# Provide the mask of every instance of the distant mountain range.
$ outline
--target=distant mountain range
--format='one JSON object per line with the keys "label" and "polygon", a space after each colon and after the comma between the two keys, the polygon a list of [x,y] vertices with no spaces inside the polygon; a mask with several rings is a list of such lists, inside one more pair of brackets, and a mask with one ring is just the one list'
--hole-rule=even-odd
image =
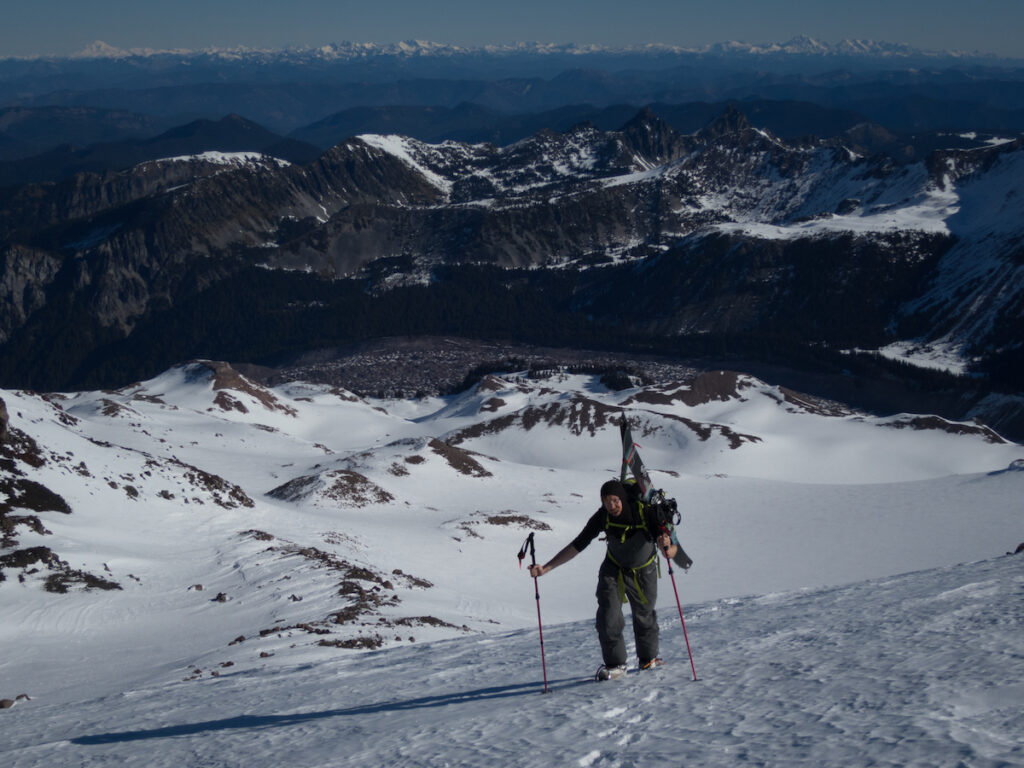
{"label": "distant mountain range", "polygon": [[235,113],[284,135],[345,110],[386,107],[453,109],[465,103],[510,115],[534,114],[584,104],[599,109],[625,104],[638,108],[650,104],[718,103],[753,99],[808,102],[830,109],[855,111],[895,132],[938,130],[1024,130],[1024,62],[961,52],[926,52],[905,45],[848,40],[834,45],[799,37],[785,44],[760,46],[729,42],[694,50],[660,45],[613,49],[599,46],[525,44],[505,47],[467,48],[419,42],[385,46],[352,43],[288,50],[214,49],[203,51],[121,51],[97,42],[79,56],[0,60],[0,106],[93,108],[147,115],[167,128],[199,119],[216,119]]}
{"label": "distant mountain range", "polygon": [[81,51],[67,56],[42,55],[10,58],[23,61],[40,60],[48,61],[145,58],[160,57],[223,59],[229,61],[257,60],[264,61],[272,59],[302,61],[362,60],[377,57],[401,58],[479,56],[592,56],[601,55],[622,56],[683,55],[869,57],[912,58],[916,57],[996,59],[976,51],[922,50],[906,44],[862,39],[845,39],[837,43],[824,42],[802,34],[784,43],[757,44],[730,41],[700,46],[678,46],[666,44],[650,44],[615,46],[592,44],[557,44],[537,42],[475,46],[462,46],[419,40],[411,40],[388,44],[344,42],[324,45],[278,49],[256,49],[248,47],[214,47],[203,49],[161,49],[143,48],[121,49],[98,40]]}

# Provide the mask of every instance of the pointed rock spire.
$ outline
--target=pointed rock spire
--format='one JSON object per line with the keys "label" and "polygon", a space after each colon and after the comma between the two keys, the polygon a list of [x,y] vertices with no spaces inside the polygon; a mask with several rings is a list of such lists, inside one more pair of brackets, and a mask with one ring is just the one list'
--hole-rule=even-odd
{"label": "pointed rock spire", "polygon": [[701,138],[711,139],[732,133],[737,133],[753,127],[747,118],[739,109],[735,103],[730,103],[724,113],[704,127],[698,134]]}
{"label": "pointed rock spire", "polygon": [[645,107],[620,129],[625,143],[635,152],[654,164],[663,164],[686,154],[686,146],[681,137],[670,124],[657,115],[650,107]]}

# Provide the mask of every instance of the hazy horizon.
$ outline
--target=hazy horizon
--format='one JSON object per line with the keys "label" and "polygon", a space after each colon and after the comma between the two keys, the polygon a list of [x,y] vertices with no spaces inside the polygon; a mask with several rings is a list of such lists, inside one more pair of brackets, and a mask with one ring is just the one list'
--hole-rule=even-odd
{"label": "hazy horizon", "polygon": [[531,0],[505,5],[457,0],[429,3],[400,0],[378,4],[322,0],[297,0],[287,6],[255,7],[240,0],[207,1],[189,0],[159,6],[121,0],[54,0],[7,9],[7,23],[0,31],[0,58],[74,55],[100,40],[114,48],[163,50],[246,47],[264,49],[319,46],[346,41],[385,44],[421,40],[465,47],[532,42],[612,46],[656,44],[694,48],[735,40],[764,46],[806,36],[832,44],[848,39],[904,44],[924,50],[970,52],[1005,58],[1024,58],[1024,41],[1016,32],[1024,26],[1024,4],[1013,0],[979,0],[969,5],[951,0],[866,0],[855,7],[834,7],[824,16],[815,0],[779,0],[769,6],[755,0],[723,0],[713,6],[691,0],[641,0],[626,7],[607,0],[565,0],[557,5]]}

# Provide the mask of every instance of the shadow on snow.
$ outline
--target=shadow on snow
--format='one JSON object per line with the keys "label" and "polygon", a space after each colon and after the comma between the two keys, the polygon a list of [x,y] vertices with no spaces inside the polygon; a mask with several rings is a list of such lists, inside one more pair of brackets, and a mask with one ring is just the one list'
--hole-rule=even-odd
{"label": "shadow on snow", "polygon": [[[73,738],[70,743],[78,745],[98,745],[191,735],[233,729],[258,729],[289,726],[327,718],[354,716],[438,707],[500,699],[538,693],[542,692],[542,684],[537,682],[505,686],[484,688],[451,694],[425,697],[403,701],[392,701],[356,707],[315,712],[275,715],[241,715],[222,719],[143,730],[105,733]],[[591,681],[589,678],[569,678],[549,682],[550,691],[573,688]]]}

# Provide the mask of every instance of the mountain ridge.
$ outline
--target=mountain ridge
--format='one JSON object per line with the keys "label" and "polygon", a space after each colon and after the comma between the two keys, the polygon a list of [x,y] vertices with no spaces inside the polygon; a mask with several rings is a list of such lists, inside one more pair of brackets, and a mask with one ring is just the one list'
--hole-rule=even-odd
{"label": "mountain ridge", "polygon": [[[386,335],[475,332],[537,343],[551,322],[581,345],[667,345],[671,340],[762,335],[773,346],[820,345],[870,349],[910,339],[961,350],[1013,350],[1017,288],[1015,171],[1022,156],[1020,140],[977,149],[936,151],[925,162],[898,164],[883,156],[861,157],[838,141],[785,141],[753,125],[734,106],[696,135],[680,134],[651,112],[641,112],[619,132],[582,124],[564,133],[543,132],[505,147],[448,142],[433,145],[398,136],[361,136],[344,141],[304,167],[255,156],[225,163],[200,156],[159,162],[105,177],[79,176],[50,188],[25,188],[8,197],[0,232],[8,308],[3,327],[5,373],[68,377],[97,375],[115,359],[138,379],[138,360],[164,355],[195,356],[197,344],[224,357],[257,363],[290,350],[305,336],[306,349]],[[281,321],[255,335],[229,307],[264,306]],[[75,330],[53,315],[68,300],[84,325]],[[351,336],[308,338],[305,326],[342,329]],[[217,325],[199,320],[218,301]],[[999,285],[998,303],[978,300]],[[233,286],[237,296],[215,298]]]}
{"label": "mountain ridge", "polygon": [[760,44],[737,41],[728,41],[695,46],[684,46],[656,43],[636,45],[607,45],[580,43],[557,44],[534,41],[517,43],[467,46],[412,39],[396,43],[343,42],[320,45],[279,48],[257,48],[245,46],[190,49],[119,48],[98,40],[77,52],[64,55],[36,55],[7,58],[20,61],[99,60],[116,60],[157,57],[209,57],[229,60],[262,59],[273,56],[315,60],[362,59],[383,56],[410,58],[427,56],[534,55],[654,54],[785,55],[897,57],[929,56],[939,58],[975,58],[1000,59],[995,55],[959,50],[932,50],[917,48],[906,43],[847,38],[835,43],[824,42],[808,35],[799,35],[783,43]]}

